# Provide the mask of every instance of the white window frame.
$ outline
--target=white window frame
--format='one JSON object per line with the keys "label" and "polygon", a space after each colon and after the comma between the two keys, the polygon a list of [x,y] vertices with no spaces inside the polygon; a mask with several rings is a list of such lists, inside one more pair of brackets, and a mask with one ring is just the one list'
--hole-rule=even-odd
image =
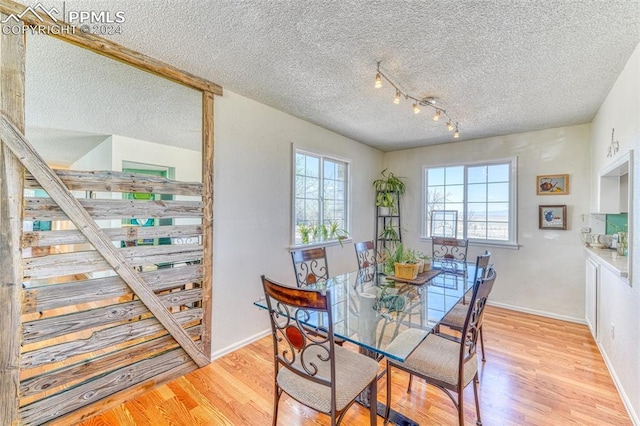
{"label": "white window frame", "polygon": [[[304,247],[304,248],[328,246],[349,243],[352,241],[350,236],[351,210],[351,172],[352,160],[325,152],[292,144],[291,171],[291,217],[290,221],[291,231],[291,248],[297,248]],[[295,185],[296,175],[296,170],[295,166],[297,153],[319,157],[321,158],[321,163],[319,173],[319,179],[322,183],[324,170],[322,162],[326,159],[346,164],[345,195],[345,225],[344,229],[347,233],[347,238],[341,241],[335,239],[315,242],[307,244],[296,243],[296,225],[295,221],[296,217],[295,205],[296,195],[296,189]],[[320,194],[320,218],[323,219],[323,208],[322,197]]]}
{"label": "white window frame", "polygon": [[517,170],[518,158],[516,157],[486,161],[461,162],[442,164],[423,165],[421,176],[422,182],[421,223],[421,241],[431,241],[431,237],[427,235],[429,227],[429,220],[427,213],[427,170],[435,168],[456,167],[464,167],[464,210],[462,220],[465,222],[463,228],[463,235],[457,235],[461,239],[467,239],[466,234],[467,190],[468,192],[467,171],[467,167],[488,166],[502,164],[509,164],[510,169],[509,182],[509,240],[469,239],[469,244],[476,246],[492,246],[517,249],[519,247],[518,243],[517,226],[518,207],[517,198]]}

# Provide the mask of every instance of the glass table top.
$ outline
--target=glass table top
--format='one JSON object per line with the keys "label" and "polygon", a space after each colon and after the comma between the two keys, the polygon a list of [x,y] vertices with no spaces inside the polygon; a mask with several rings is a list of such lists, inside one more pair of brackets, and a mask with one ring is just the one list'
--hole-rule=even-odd
{"label": "glass table top", "polygon": [[[444,271],[423,285],[417,285],[391,281],[384,275],[371,268],[364,269],[335,276],[306,288],[320,290],[327,290],[330,294],[333,318],[334,335],[359,346],[365,350],[403,362],[415,348],[419,345],[446,314],[462,297],[470,287],[473,279],[474,265],[470,265],[467,275],[454,274]],[[306,324],[327,331],[328,318],[324,315],[314,314]],[[263,296],[255,305],[266,309],[266,303]]]}

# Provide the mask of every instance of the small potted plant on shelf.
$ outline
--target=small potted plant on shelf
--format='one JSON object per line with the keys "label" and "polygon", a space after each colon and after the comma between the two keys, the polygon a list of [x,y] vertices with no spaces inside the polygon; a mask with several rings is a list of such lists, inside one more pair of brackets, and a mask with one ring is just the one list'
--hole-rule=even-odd
{"label": "small potted plant on shelf", "polygon": [[376,191],[383,192],[404,194],[406,187],[404,182],[400,178],[396,176],[391,172],[387,173],[387,169],[385,169],[381,172],[382,178],[374,180],[373,185]]}
{"label": "small potted plant on shelf", "polygon": [[302,223],[298,225],[298,231],[299,231],[302,244],[308,244],[312,241],[311,240],[315,233],[315,227],[312,225]]}
{"label": "small potted plant on shelf", "polygon": [[431,268],[431,258],[429,255],[423,254],[421,255],[424,264],[423,267],[423,271],[426,272],[430,270]]}
{"label": "small potted plant on shelf", "polygon": [[390,224],[387,224],[383,229],[379,235],[378,238],[379,240],[383,240],[392,242],[396,242],[400,240],[400,237],[398,231],[395,227]]}
{"label": "small potted plant on shelf", "polygon": [[379,216],[389,216],[397,212],[396,203],[394,198],[393,193],[387,192],[378,192],[376,199],[376,205],[379,209]]}
{"label": "small potted plant on shelf", "polygon": [[337,239],[341,246],[342,246],[344,240],[348,238],[349,233],[341,227],[339,222],[330,222],[327,228],[328,239],[332,240],[333,239]]}

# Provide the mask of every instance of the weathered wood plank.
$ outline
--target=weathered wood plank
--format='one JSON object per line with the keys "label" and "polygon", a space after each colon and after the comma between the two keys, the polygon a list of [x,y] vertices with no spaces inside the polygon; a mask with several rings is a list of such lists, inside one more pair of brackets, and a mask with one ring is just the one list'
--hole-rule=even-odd
{"label": "weathered wood plank", "polygon": [[20,15],[25,23],[40,26],[44,25],[52,27],[58,27],[58,31],[50,31],[49,35],[89,50],[96,53],[122,62],[167,79],[198,90],[211,92],[217,95],[223,95],[222,87],[216,84],[135,51],[127,48],[107,39],[81,31],[77,27],[74,32],[60,29],[61,24],[67,26],[60,18],[56,23],[46,14],[40,13],[38,17],[29,12],[23,16],[26,6],[10,0],[1,0],[0,5],[0,13]]}
{"label": "weathered wood plank", "polygon": [[[88,339],[81,339],[22,353],[21,368],[26,369],[62,361],[75,356],[90,353],[116,345],[166,332],[165,328],[154,318],[142,320],[94,332]],[[188,324],[202,319],[202,309],[196,308],[169,315],[179,324]]]}
{"label": "weathered wood plank", "polygon": [[[178,345],[168,334],[136,345],[75,364],[23,380],[20,385],[20,394],[22,398],[34,395],[76,382],[82,377],[91,377],[136,361],[144,357],[152,356],[160,351],[172,349]],[[185,330],[193,338],[198,338],[202,332],[202,326],[195,326]]]}
{"label": "weathered wood plank", "polygon": [[212,93],[204,92],[202,100],[202,152],[203,208],[203,262],[205,273],[203,284],[204,293],[202,305],[205,312],[203,322],[205,330],[203,334],[203,348],[207,357],[211,358],[212,311],[213,243],[213,218],[214,196],[214,183],[213,179],[214,171],[214,98]]}
{"label": "weathered wood plank", "polygon": [[[124,296],[132,293],[130,289],[119,276],[108,277],[51,285],[47,285],[39,287],[29,287],[24,291],[23,300],[23,313],[40,312],[53,309]],[[202,265],[187,265],[182,267],[166,268],[140,273],[143,279],[154,292],[172,289],[191,283],[198,282],[203,279],[203,270]]]}
{"label": "weathered wood plank", "polygon": [[[115,407],[123,403],[121,402],[133,399],[149,390],[157,387],[174,379],[185,375],[197,369],[197,365],[192,364],[192,370],[186,371],[179,369],[173,369],[136,385],[132,385],[125,389],[93,403],[93,404],[78,408],[66,415],[55,419],[47,423],[48,426],[61,426],[76,425],[83,421],[97,414]],[[185,417],[174,423],[184,423]]]}
{"label": "weathered wood plank", "polygon": [[[97,327],[111,326],[149,313],[145,305],[138,300],[115,304],[99,308],[92,309],[23,323],[23,344],[29,344],[39,342],[68,334],[91,329]],[[167,308],[199,302],[202,298],[202,289],[197,288],[188,290],[177,291],[158,296],[159,301]]]}
{"label": "weathered wood plank", "polygon": [[[81,199],[77,201],[94,220],[106,220],[126,218],[128,219],[137,218],[198,218],[202,216],[202,201],[177,201],[155,200],[151,201],[100,199]],[[49,198],[24,198],[24,219],[32,221],[39,220],[70,220],[56,202]]]}
{"label": "weathered wood plank", "polygon": [[[105,192],[129,192],[197,196],[202,196],[202,182],[185,182],[172,180],[156,176],[115,171],[83,171],[54,169],[54,171],[67,187],[71,190]],[[42,187],[31,174],[27,173],[25,177],[25,188],[38,189]]]}
{"label": "weathered wood plank", "polygon": [[[169,238],[186,239],[202,236],[202,225],[176,225],[174,226],[164,226],[142,227],[136,226],[117,228],[103,228],[103,232],[113,241],[133,241],[139,239]],[[88,242],[85,236],[79,230],[62,230],[60,231],[50,231],[24,232],[22,240],[22,247],[34,247],[75,244],[84,244]]]}
{"label": "weathered wood plank", "polygon": [[[21,255],[19,245],[22,229],[22,204],[24,168],[18,159],[2,141],[0,145],[0,299],[2,307],[0,309],[0,325],[2,329],[0,336],[0,425],[8,425],[17,424],[19,418],[18,414],[19,396],[18,392],[20,356],[20,319],[21,299],[20,283],[22,274]],[[0,36],[0,115],[16,124],[18,131],[24,131],[24,76],[25,62],[24,39],[22,35],[10,35],[3,32]],[[7,15],[0,15],[1,20],[6,19]]]}
{"label": "weathered wood plank", "polygon": [[[96,251],[85,251],[56,254],[46,256],[27,258],[23,260],[24,272],[24,280],[37,279],[45,279],[62,276],[109,270],[113,267]],[[202,247],[198,245],[182,245],[140,246],[120,249],[115,249],[132,267],[199,261],[202,257]]]}
{"label": "weathered wood plank", "polygon": [[189,359],[189,355],[181,349],[175,349],[149,359],[144,360],[110,372],[100,377],[57,394],[30,404],[20,409],[20,415],[23,422],[29,425],[38,425],[54,419],[72,411],[92,403],[121,390],[164,373],[171,372],[170,376],[175,377],[176,374],[184,374],[194,369],[194,363]]}

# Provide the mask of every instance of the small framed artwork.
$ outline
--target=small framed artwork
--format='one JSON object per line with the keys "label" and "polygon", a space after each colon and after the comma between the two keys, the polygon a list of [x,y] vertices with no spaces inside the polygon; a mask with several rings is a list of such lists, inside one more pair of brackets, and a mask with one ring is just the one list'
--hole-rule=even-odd
{"label": "small framed artwork", "polygon": [[543,175],[537,176],[536,183],[537,195],[564,195],[569,194],[569,174],[560,174],[558,175]]}
{"label": "small framed artwork", "polygon": [[546,229],[567,230],[567,205],[539,205],[539,229]]}

